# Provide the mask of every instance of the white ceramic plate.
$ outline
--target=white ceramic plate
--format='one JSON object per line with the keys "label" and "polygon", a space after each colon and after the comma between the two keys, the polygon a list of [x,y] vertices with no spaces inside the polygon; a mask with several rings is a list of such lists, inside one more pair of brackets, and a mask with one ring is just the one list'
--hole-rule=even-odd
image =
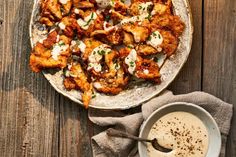
{"label": "white ceramic plate", "polygon": [[[128,89],[115,96],[110,96],[102,94],[97,94],[96,98],[92,99],[89,107],[100,109],[108,109],[117,110],[126,109],[137,106],[142,103],[148,100],[158,94],[168,86],[175,78],[186,61],[189,55],[192,43],[192,37],[193,31],[192,18],[190,9],[189,4],[187,0],[173,0],[173,8],[176,15],[180,16],[186,27],[180,39],[180,42],[176,54],[171,57],[165,62],[160,71],[162,83],[159,85],[154,85],[150,83],[146,82],[132,82],[128,87]],[[81,92],[76,90],[68,91],[64,89],[63,82],[62,71],[57,72],[53,72],[44,71],[43,73],[46,78],[55,89],[60,93],[69,98],[75,102],[82,104],[81,99]],[[35,0],[30,25],[31,47],[38,41],[44,37],[40,35],[37,32],[39,25],[37,21],[39,16],[39,10],[40,6],[39,4],[39,0]]]}
{"label": "white ceramic plate", "polygon": [[[208,151],[206,157],[218,157],[220,153],[221,145],[221,135],[218,127],[215,121],[211,115],[204,109],[196,105],[190,103],[180,102],[175,102],[177,103],[172,103],[164,106],[158,109],[149,116],[142,126],[141,129],[139,137],[146,138],[147,138],[150,131],[155,122],[163,116],[169,113],[177,111],[181,111],[188,112],[198,117],[205,125],[208,131],[209,137],[209,144]],[[139,142],[138,144],[138,148],[140,157],[148,157],[146,144],[144,143]]]}

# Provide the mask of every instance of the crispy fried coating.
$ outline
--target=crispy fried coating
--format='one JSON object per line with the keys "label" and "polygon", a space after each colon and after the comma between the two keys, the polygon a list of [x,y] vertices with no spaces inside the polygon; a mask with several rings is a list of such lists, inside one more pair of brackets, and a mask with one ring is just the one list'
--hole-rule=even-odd
{"label": "crispy fried coating", "polygon": [[[43,44],[38,42],[33,49],[31,53],[30,60],[30,66],[33,72],[39,72],[43,69],[52,68],[65,68],[67,64],[67,59],[70,55],[69,46],[71,40],[65,36],[64,35],[60,36],[58,36],[58,35],[56,31],[54,31],[49,34],[48,38],[43,41]],[[53,58],[52,54],[53,48],[57,41],[56,41],[58,37],[59,37],[59,41],[61,41],[66,47],[66,49],[64,49],[58,54],[57,59]],[[56,39],[55,37],[56,35]]]}
{"label": "crispy fried coating", "polygon": [[127,32],[132,33],[132,34],[134,38],[135,42],[142,42],[146,41],[148,37],[150,34],[150,30],[146,27],[136,25],[132,24],[126,24],[122,26],[122,30],[123,29]]}
{"label": "crispy fried coating", "polygon": [[157,83],[160,83],[160,78],[161,76],[159,72],[159,68],[156,62],[152,60],[146,59],[141,58],[143,57],[138,57],[138,59],[136,63],[136,69],[135,76],[138,78],[149,80]]}
{"label": "crispy fried coating", "polygon": [[87,108],[92,97],[93,89],[92,85],[88,82],[88,79],[81,66],[79,63],[73,64],[69,71],[70,75],[70,77],[65,78],[64,83],[65,88],[68,90],[75,89],[79,89],[83,92],[82,97],[83,102],[85,107]]}
{"label": "crispy fried coating", "polygon": [[95,87],[97,91],[108,94],[112,94],[113,95],[118,94],[124,89],[128,82],[129,78],[130,77],[126,76],[124,71],[123,68],[120,68],[117,72],[116,76],[112,78],[103,78],[98,80],[93,83],[94,89]]}
{"label": "crispy fried coating", "polygon": [[103,42],[108,44],[117,45],[122,43],[123,39],[123,33],[121,29],[117,29],[115,28],[108,31],[102,30],[97,30],[92,33],[91,32],[91,37],[94,37],[99,39]]}
{"label": "crispy fried coating", "polygon": [[149,45],[143,44],[139,45],[137,47],[137,53],[141,56],[153,55],[159,52],[153,47]]}
{"label": "crispy fried coating", "polygon": [[123,42],[125,45],[132,45],[134,42],[134,38],[132,34],[124,31],[123,32],[124,39]]}
{"label": "crispy fried coating", "polygon": [[179,16],[176,16],[164,14],[165,15],[155,16],[153,19],[151,23],[151,27],[153,30],[160,29],[167,29],[171,30],[176,37],[179,37],[182,33],[184,30],[185,26],[183,22],[181,21]]}
{"label": "crispy fried coating", "polygon": [[94,49],[99,46],[103,44],[103,43],[99,41],[92,38],[86,38],[85,40],[84,38],[84,43],[86,46],[85,52],[82,54],[82,59],[85,61],[87,61],[89,56],[93,50]]}
{"label": "crispy fried coating", "polygon": [[61,21],[59,25],[60,27],[60,24],[64,25],[65,27],[66,28],[62,30],[64,34],[65,35],[69,37],[72,37],[76,35],[80,38],[81,38],[83,34],[83,30],[81,28],[78,24],[75,18],[68,16],[64,17],[63,17]]}
{"label": "crispy fried coating", "polygon": [[163,53],[167,58],[176,52],[179,42],[179,36],[183,33],[185,26],[180,17],[173,15],[172,8],[172,0],[131,0],[130,6],[119,0],[112,0],[108,2],[101,1],[101,5],[97,0],[69,0],[65,1],[55,0],[42,0],[40,14],[39,22],[46,25],[46,28],[49,33],[46,39],[35,44],[30,57],[30,66],[33,72],[39,72],[44,69],[53,68],[59,68],[64,70],[65,74],[64,85],[67,90],[75,89],[82,91],[82,100],[86,108],[88,107],[94,92],[97,91],[106,94],[116,95],[123,91],[129,82],[129,77],[135,77],[156,83],[160,83],[160,69],[154,58],[158,56],[158,53]]}
{"label": "crispy fried coating", "polygon": [[87,9],[94,8],[94,4],[88,1],[79,1],[81,2],[77,2],[75,6],[76,8],[83,9]]}
{"label": "crispy fried coating", "polygon": [[172,32],[163,30],[159,30],[159,31],[163,37],[163,39],[164,39],[162,44],[160,46],[167,55],[167,56],[171,56],[176,50],[178,46],[178,38],[173,35]]}

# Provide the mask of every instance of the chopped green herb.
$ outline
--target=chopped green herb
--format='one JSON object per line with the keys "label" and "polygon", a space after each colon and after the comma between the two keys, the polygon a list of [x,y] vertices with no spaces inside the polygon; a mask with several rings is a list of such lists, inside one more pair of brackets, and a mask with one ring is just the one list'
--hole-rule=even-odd
{"label": "chopped green herb", "polygon": [[104,55],[106,52],[103,50],[99,51],[98,49],[97,53],[100,55]]}
{"label": "chopped green herb", "polygon": [[147,8],[147,9],[150,13],[152,9],[152,5],[149,5]]}
{"label": "chopped green herb", "polygon": [[131,45],[126,46],[131,49],[134,47]]}
{"label": "chopped green herb", "polygon": [[77,40],[76,43],[78,45],[82,44],[81,43],[81,41]]}
{"label": "chopped green herb", "polygon": [[115,69],[118,70],[120,69],[120,66],[117,62],[115,65]]}
{"label": "chopped green herb", "polygon": [[113,51],[109,51],[108,54],[109,54]]}
{"label": "chopped green herb", "polygon": [[96,95],[94,94],[93,93],[92,98],[96,98]]}
{"label": "chopped green herb", "polygon": [[150,41],[151,41],[151,36],[149,36],[147,40]]}
{"label": "chopped green herb", "polygon": [[105,21],[107,21],[107,23],[110,19],[110,15],[106,15],[108,16],[105,16]]}
{"label": "chopped green herb", "polygon": [[151,16],[152,17],[150,13],[149,13],[147,17],[144,18],[150,20],[151,20]]}
{"label": "chopped green herb", "polygon": [[158,38],[161,39],[161,35],[159,34],[158,33]]}
{"label": "chopped green herb", "polygon": [[155,57],[152,59],[156,62],[158,62],[159,59],[156,57]]}
{"label": "chopped green herb", "polygon": [[132,60],[130,63],[131,68],[132,67],[134,67],[134,63],[135,64]]}
{"label": "chopped green herb", "polygon": [[143,7],[139,5],[139,10],[143,9],[141,8]]}
{"label": "chopped green herb", "polygon": [[65,45],[65,43],[63,42],[59,42],[58,45],[61,46]]}
{"label": "chopped green herb", "polygon": [[157,35],[154,31],[152,34],[154,37],[157,36]]}

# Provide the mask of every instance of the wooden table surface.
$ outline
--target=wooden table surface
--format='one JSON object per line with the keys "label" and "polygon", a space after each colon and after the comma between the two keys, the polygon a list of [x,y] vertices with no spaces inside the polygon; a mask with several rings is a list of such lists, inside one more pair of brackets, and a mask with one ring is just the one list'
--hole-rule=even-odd
{"label": "wooden table surface", "polygon": [[[37,157],[56,156],[76,156],[91,157],[90,137],[101,129],[95,126],[87,119],[87,111],[82,107],[59,94],[52,88],[42,74],[35,74],[30,71],[29,66],[30,43],[29,38],[29,23],[33,2],[33,0],[0,0],[0,156],[8,157],[19,156],[33,156]],[[192,50],[189,59],[174,82],[170,85],[169,89],[174,91],[175,94],[184,93],[200,90],[208,92],[230,103],[236,104],[236,0],[190,0],[194,21],[195,32]],[[227,157],[236,157],[236,119],[233,118],[231,132],[227,144]],[[236,114],[235,108],[233,113]]]}

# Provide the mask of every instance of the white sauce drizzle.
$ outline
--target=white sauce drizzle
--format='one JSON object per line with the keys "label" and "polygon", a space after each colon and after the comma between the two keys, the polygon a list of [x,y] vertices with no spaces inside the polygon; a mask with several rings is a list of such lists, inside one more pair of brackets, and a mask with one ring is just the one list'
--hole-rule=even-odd
{"label": "white sauce drizzle", "polygon": [[143,74],[147,74],[145,75],[149,74],[149,70],[145,69],[143,72],[145,73]]}
{"label": "white sauce drizzle", "polygon": [[104,9],[111,5],[112,5],[112,1],[110,0],[96,0],[96,2],[99,8],[103,8]]}
{"label": "white sauce drizzle", "polygon": [[93,84],[95,88],[99,89],[103,87],[102,86],[99,82],[96,82]]}
{"label": "white sauce drizzle", "polygon": [[163,38],[159,31],[157,31],[153,32],[150,36],[148,42],[147,40],[147,44],[151,45],[152,46],[157,49],[159,48],[159,47],[163,42]]}
{"label": "white sauce drizzle", "polygon": [[137,53],[135,49],[132,49],[129,54],[125,59],[125,64],[129,65],[128,66],[128,70],[130,74],[134,74],[134,72],[136,68],[136,63],[135,63],[137,59]]}
{"label": "white sauce drizzle", "polygon": [[140,3],[138,7],[139,7],[139,12],[140,16],[142,14],[148,14],[149,9],[148,11],[149,7],[150,6],[154,4],[151,2],[147,2],[145,3]]}
{"label": "white sauce drizzle", "polygon": [[88,70],[92,69],[93,68],[96,72],[100,72],[102,70],[102,66],[101,66],[100,62],[103,57],[103,55],[104,55],[111,52],[112,51],[108,45],[104,44],[103,44],[99,46],[94,49],[89,56],[89,63]]}
{"label": "white sauce drizzle", "polygon": [[76,8],[75,11],[74,9],[75,14],[79,14],[80,12],[80,10]]}
{"label": "white sauce drizzle", "polygon": [[67,27],[66,26],[63,22],[60,22],[58,26],[61,27],[59,28],[63,30]]}
{"label": "white sauce drizzle", "polygon": [[72,40],[71,43],[71,47],[70,47],[73,52],[76,52],[76,47],[78,47],[81,52],[84,53],[86,48],[86,46],[83,41],[79,40]]}
{"label": "white sauce drizzle", "polygon": [[58,60],[58,56],[63,52],[67,50],[69,47],[69,45],[64,43],[63,41],[59,41],[59,43],[56,43],[53,48],[51,52],[52,57],[54,60]]}
{"label": "white sauce drizzle", "polygon": [[109,31],[115,29],[117,29],[117,26],[111,26],[107,27],[107,26],[109,23],[105,21],[103,25],[103,27],[105,31]]}
{"label": "white sauce drizzle", "polygon": [[83,19],[78,19],[77,22],[79,24],[82,29],[87,30],[88,29],[90,25],[94,23],[94,20],[96,20],[97,16],[96,12],[92,12],[89,16],[85,17],[83,21]]}
{"label": "white sauce drizzle", "polygon": [[69,1],[67,0],[60,0],[58,1],[62,4],[65,4]]}

